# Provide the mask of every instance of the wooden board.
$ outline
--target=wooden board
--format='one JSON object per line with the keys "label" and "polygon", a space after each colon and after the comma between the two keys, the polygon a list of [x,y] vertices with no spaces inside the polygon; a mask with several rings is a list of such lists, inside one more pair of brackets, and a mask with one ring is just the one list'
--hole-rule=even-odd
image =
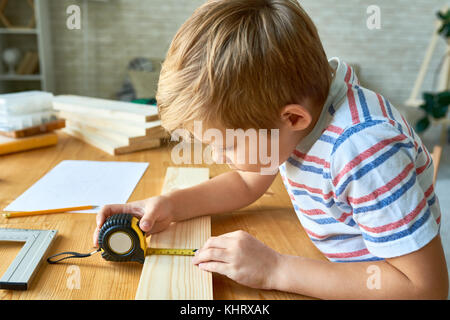
{"label": "wooden board", "polygon": [[[146,257],[135,298],[139,300],[160,300],[164,299],[187,300],[213,300],[212,279],[211,273],[202,271],[191,263],[192,257],[186,256],[171,256],[155,255]],[[209,216],[205,216],[173,224],[167,229],[157,234],[152,235],[149,240],[150,247],[161,248],[200,248],[211,235],[211,220]],[[169,167],[166,172],[164,185],[162,190],[163,194],[175,189],[186,188],[208,180],[209,176],[209,168],[179,168]]]}
{"label": "wooden board", "polygon": [[0,136],[0,155],[38,148],[47,146],[54,145],[58,142],[58,136],[54,133],[46,133],[44,134],[22,138],[12,138],[8,137]]}
{"label": "wooden board", "polygon": [[161,131],[162,129],[160,120],[155,120],[147,122],[128,121],[124,120],[119,121],[105,117],[98,116],[94,117],[90,115],[76,112],[59,111],[59,117],[69,120],[77,121],[90,126],[94,126],[98,128],[110,129],[112,128],[125,134],[129,136],[148,136]]}
{"label": "wooden board", "polygon": [[141,142],[130,145],[124,145],[111,140],[102,136],[87,132],[78,130],[75,128],[68,126],[61,131],[63,131],[93,146],[106,152],[111,155],[117,155],[129,153],[158,147],[161,145],[161,139],[157,138],[151,139]]}
{"label": "wooden board", "polygon": [[20,130],[10,131],[1,131],[0,129],[0,135],[1,135],[13,138],[18,138],[36,135],[39,134],[53,131],[59,129],[64,128],[65,126],[65,120],[63,119],[59,119],[57,120],[48,122],[41,125],[25,128]]}
{"label": "wooden board", "polygon": [[99,135],[116,142],[125,145],[129,145],[146,141],[150,139],[159,138],[163,138],[165,133],[161,130],[155,130],[153,134],[145,135],[142,136],[130,134],[121,131],[114,127],[106,128],[99,128],[93,125],[88,125],[82,122],[70,119],[67,119],[67,126],[83,132],[85,132]]}
{"label": "wooden board", "polygon": [[53,106],[55,110],[71,112],[78,112],[90,116],[99,116],[120,121],[125,120],[141,122],[145,122],[159,119],[158,118],[158,109],[149,105],[144,105],[119,101],[95,98],[71,95],[60,95],[53,98]]}

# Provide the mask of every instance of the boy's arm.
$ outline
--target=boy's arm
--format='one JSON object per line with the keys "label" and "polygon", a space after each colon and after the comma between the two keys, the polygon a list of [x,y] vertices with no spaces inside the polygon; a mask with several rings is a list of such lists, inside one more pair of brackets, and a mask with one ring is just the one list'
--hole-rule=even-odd
{"label": "boy's arm", "polygon": [[340,263],[280,254],[248,234],[242,231],[237,231],[209,239],[203,248],[197,251],[193,261],[201,270],[220,273],[246,286],[263,289],[273,289],[295,293],[323,299],[446,299],[448,292],[448,277],[445,259],[439,236],[435,237],[431,242],[419,250],[406,255],[381,261]]}
{"label": "boy's arm", "polygon": [[184,220],[198,216],[230,211],[247,206],[261,197],[275,179],[276,175],[261,175],[258,173],[233,171],[222,174],[196,186],[189,188],[172,191],[164,195],[152,197],[147,199],[123,204],[112,204],[102,207],[96,218],[97,226],[93,234],[93,242],[94,246],[98,246],[98,234],[103,224],[109,216],[121,213],[127,213],[132,214],[140,218],[139,226],[147,234],[156,233],[166,229],[171,222]]}
{"label": "boy's arm", "polygon": [[222,174],[196,186],[190,188],[177,190],[171,192],[165,195],[170,199],[174,221],[179,221],[199,216],[231,211],[244,207],[252,203],[262,196],[275,179],[276,175],[264,175],[254,172],[233,171]]}
{"label": "boy's arm", "polygon": [[277,268],[271,281],[274,289],[304,294],[309,296],[327,299],[446,299],[448,292],[448,273],[440,239],[438,235],[428,244],[419,250],[406,255],[381,261],[348,263],[336,263],[292,256],[281,256]]}

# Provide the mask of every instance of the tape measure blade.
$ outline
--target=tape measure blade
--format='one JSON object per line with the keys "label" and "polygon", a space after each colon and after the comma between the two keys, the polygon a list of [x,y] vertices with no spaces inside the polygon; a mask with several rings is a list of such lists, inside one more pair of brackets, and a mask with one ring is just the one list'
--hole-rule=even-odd
{"label": "tape measure blade", "polygon": [[195,253],[196,249],[182,249],[162,248],[147,248],[146,253],[146,255],[176,255],[187,256],[191,256],[195,255]]}

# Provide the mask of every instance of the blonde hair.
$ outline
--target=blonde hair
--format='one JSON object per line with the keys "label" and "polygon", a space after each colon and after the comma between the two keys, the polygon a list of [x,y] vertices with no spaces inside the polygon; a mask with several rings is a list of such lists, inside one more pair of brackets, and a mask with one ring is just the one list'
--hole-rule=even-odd
{"label": "blonde hair", "polygon": [[307,14],[296,1],[286,0],[212,0],[199,7],[193,14],[180,28],[173,39],[162,67],[156,98],[163,127],[170,132],[179,128],[189,128],[194,120],[201,120],[210,125],[218,125],[227,128],[257,129],[266,128],[276,128],[282,107],[288,104],[300,102],[307,98],[320,106],[326,101],[331,81],[331,70],[315,26]]}

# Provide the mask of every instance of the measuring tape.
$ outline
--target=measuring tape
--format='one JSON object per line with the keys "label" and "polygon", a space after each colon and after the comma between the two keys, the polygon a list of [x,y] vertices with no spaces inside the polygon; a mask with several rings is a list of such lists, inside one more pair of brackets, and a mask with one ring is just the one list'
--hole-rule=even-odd
{"label": "measuring tape", "polygon": [[[109,217],[105,222],[99,232],[98,239],[99,249],[90,253],[84,254],[73,252],[66,252],[54,255],[46,259],[50,263],[56,263],[62,260],[70,258],[81,258],[88,257],[100,251],[102,256],[106,261],[127,262],[131,261],[138,262],[143,264],[147,255],[172,255],[193,256],[198,249],[184,249],[162,248],[147,248],[147,245],[145,233],[139,227],[139,219],[130,214],[118,214]],[[64,254],[68,256],[55,260],[53,258]]]}

